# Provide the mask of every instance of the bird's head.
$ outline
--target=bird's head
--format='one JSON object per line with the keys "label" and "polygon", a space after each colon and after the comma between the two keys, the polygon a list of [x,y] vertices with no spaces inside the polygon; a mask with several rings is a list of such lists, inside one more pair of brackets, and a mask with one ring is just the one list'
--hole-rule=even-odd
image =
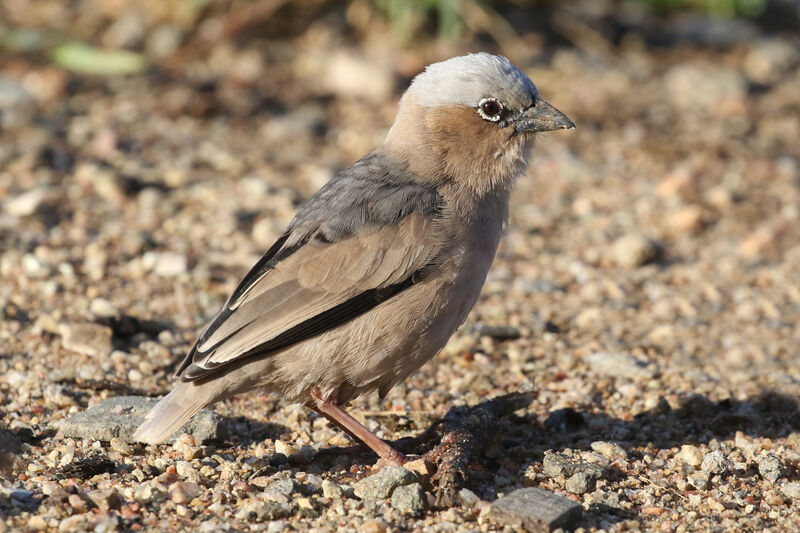
{"label": "bird's head", "polygon": [[401,100],[397,117],[387,137],[385,148],[396,153],[408,162],[409,170],[426,179],[462,182],[478,192],[509,186],[525,169],[535,134],[544,131],[574,128],[572,120],[542,99],[532,81],[506,58],[486,53],[477,53],[453,58],[430,65],[414,79]]}

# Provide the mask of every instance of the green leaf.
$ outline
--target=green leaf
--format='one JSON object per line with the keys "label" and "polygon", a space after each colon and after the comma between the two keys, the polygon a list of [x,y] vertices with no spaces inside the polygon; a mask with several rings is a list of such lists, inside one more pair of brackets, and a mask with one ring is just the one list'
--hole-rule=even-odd
{"label": "green leaf", "polygon": [[54,63],[66,69],[83,74],[102,75],[113,76],[139,73],[147,69],[147,63],[142,55],[127,50],[105,50],[96,48],[86,44],[73,42],[57,46],[50,55]]}

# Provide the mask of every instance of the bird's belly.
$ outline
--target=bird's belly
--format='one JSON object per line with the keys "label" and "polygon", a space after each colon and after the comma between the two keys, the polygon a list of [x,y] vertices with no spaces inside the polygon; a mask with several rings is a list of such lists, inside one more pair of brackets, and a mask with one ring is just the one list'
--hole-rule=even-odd
{"label": "bird's belly", "polygon": [[[413,287],[377,309],[372,317],[365,316],[360,326],[372,331],[372,335],[367,334],[362,338],[369,339],[367,344],[351,351],[346,356],[348,363],[343,383],[336,392],[346,400],[375,389],[383,396],[395,385],[417,370],[441,350],[456,330],[462,324],[477,301],[494,255],[493,253],[480,255],[464,254],[459,261],[460,265],[456,268],[441,268],[450,275],[441,275]],[[376,324],[385,324],[377,329]]]}
{"label": "bird's belly", "polygon": [[276,355],[266,386],[289,401],[305,402],[312,387],[318,387],[325,394],[341,405],[358,396],[376,389],[383,395],[393,386],[418,369],[441,350],[455,331],[464,321],[477,300],[494,257],[500,231],[496,238],[465,242],[462,249],[423,280],[366,313],[342,325]]}

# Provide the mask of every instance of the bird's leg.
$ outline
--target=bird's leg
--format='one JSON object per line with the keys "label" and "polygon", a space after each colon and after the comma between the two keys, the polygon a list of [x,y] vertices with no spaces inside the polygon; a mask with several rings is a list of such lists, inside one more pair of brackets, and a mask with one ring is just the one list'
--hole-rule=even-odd
{"label": "bird's leg", "polygon": [[373,450],[381,459],[385,463],[395,465],[402,465],[408,461],[407,457],[393,448],[350,415],[331,400],[323,398],[319,389],[313,388],[310,393],[316,404],[316,410],[333,421],[338,426]]}
{"label": "bird's leg", "polygon": [[[349,455],[362,454],[370,449],[347,429],[341,425],[338,421],[323,413],[311,401],[305,405],[318,414],[324,417],[337,427],[349,435],[356,443],[355,445],[342,447],[340,446],[324,448],[319,450],[316,456],[321,457],[335,455]],[[442,424],[442,420],[438,420],[431,426],[418,436],[407,436],[393,441],[385,440],[388,445],[402,453],[420,453],[415,451],[422,447],[436,437],[438,426]]]}
{"label": "bird's leg", "polygon": [[324,417],[333,424],[348,435],[357,445],[353,448],[358,448],[363,450],[365,446],[361,440],[352,432],[348,428],[341,424],[338,420],[334,418],[330,415],[322,411],[318,408],[315,400],[313,403],[309,402],[306,406],[318,414]]}

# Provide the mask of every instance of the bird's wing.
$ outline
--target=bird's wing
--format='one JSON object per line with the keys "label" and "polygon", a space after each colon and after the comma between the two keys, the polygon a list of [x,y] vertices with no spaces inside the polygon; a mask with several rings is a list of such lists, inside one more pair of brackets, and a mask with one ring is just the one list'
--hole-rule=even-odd
{"label": "bird's wing", "polygon": [[434,261],[443,244],[432,229],[437,220],[440,199],[433,188],[389,173],[390,165],[382,161],[369,165],[355,165],[338,176],[304,206],[286,232],[244,278],[229,300],[197,341],[178,372],[183,380],[193,380],[205,377],[221,367],[244,358],[265,355],[338,326],[380,304],[413,284],[420,270]]}

